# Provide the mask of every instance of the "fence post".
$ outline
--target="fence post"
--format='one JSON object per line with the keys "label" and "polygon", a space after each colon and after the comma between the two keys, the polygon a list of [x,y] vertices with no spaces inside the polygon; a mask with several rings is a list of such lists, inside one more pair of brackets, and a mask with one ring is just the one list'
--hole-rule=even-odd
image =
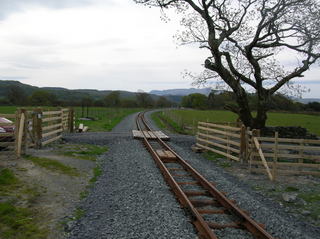
{"label": "fence post", "polygon": [[22,144],[23,148],[23,154],[27,154],[26,153],[28,146],[28,139],[27,135],[28,127],[28,113],[26,109],[21,109],[21,111],[24,115],[24,119],[23,132]]}
{"label": "fence post", "polygon": [[303,163],[303,154],[304,148],[303,150],[304,146],[304,141],[302,138],[299,145],[300,147],[299,152],[299,156],[298,163]]}
{"label": "fence post", "polygon": [[[230,147],[230,139],[229,132],[227,128],[226,127],[224,131],[227,133],[227,148],[226,152],[228,156],[227,155],[227,159],[230,160],[231,158],[229,156],[231,154]],[[229,121],[227,124],[227,126],[229,126],[230,128],[231,125]]]}
{"label": "fence post", "polygon": [[240,159],[242,163],[247,157],[247,141],[246,132],[246,128],[243,124],[241,127],[240,134]]}
{"label": "fence post", "polygon": [[16,124],[15,143],[15,147],[16,155],[19,159],[20,158],[21,154],[25,152],[26,146],[26,126],[27,128],[26,110],[24,109],[19,109],[16,114]]}
{"label": "fence post", "polygon": [[68,129],[70,133],[73,133],[74,129],[74,110],[73,108],[69,108],[68,121]]}
{"label": "fence post", "polygon": [[17,110],[15,114],[16,115],[15,118],[15,133],[14,131],[15,137],[14,136],[15,140],[15,153],[17,158],[21,157],[20,156],[18,150],[18,137],[19,133],[20,119],[21,115],[20,110]]}
{"label": "fence post", "polygon": [[278,136],[279,138],[278,132],[275,132],[275,144],[274,151],[273,164],[273,168],[272,172],[273,176],[273,180],[276,180],[277,174],[277,168],[278,152]]}
{"label": "fence post", "polygon": [[[65,129],[64,122],[64,114],[62,106],[60,109],[61,126],[62,132],[60,132],[61,136],[62,135]],[[59,133],[57,133],[57,137],[59,134]]]}
{"label": "fence post", "polygon": [[[206,138],[207,141],[205,145],[207,147],[211,146],[207,143],[209,140],[209,132],[208,130],[209,126],[208,125],[209,121],[207,117],[206,121],[207,125],[206,126],[206,130],[207,128],[206,133],[207,137]],[[205,151],[208,152],[208,150]]]}
{"label": "fence post", "polygon": [[193,135],[196,135],[196,130],[195,119],[193,119],[192,127],[193,129]]}
{"label": "fence post", "polygon": [[35,148],[40,149],[42,145],[41,146],[42,134],[42,109],[39,108],[34,110],[33,119],[33,127],[35,142]]}
{"label": "fence post", "polygon": [[251,143],[250,152],[249,167],[249,173],[253,172],[251,170],[252,166],[252,162],[254,159],[253,153],[255,153],[256,149],[255,151],[254,142],[254,137],[257,137],[258,135],[258,131],[255,129],[253,129],[252,132]]}

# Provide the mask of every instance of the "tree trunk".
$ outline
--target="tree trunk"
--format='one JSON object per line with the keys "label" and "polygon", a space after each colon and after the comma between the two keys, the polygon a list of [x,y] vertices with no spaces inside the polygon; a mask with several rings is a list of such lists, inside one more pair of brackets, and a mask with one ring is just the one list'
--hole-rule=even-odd
{"label": "tree trunk", "polygon": [[267,115],[269,98],[266,92],[263,93],[259,92],[258,93],[258,97],[257,114],[253,122],[253,128],[258,129],[264,128],[267,120]]}
{"label": "tree trunk", "polygon": [[244,89],[240,86],[239,85],[237,92],[235,92],[236,100],[239,108],[237,114],[238,112],[239,117],[245,126],[248,127],[252,128],[253,124],[253,120],[254,120],[252,116],[251,111],[248,100],[247,95]]}
{"label": "tree trunk", "polygon": [[243,123],[246,127],[250,127],[252,129],[259,129],[264,128],[266,123],[267,117],[268,105],[268,101],[269,97],[268,97],[267,93],[258,93],[259,100],[258,101],[257,110],[257,114],[255,118],[252,115],[247,96],[247,94],[244,89],[241,86],[240,88],[235,94],[237,103],[239,108],[238,109],[237,113],[239,117]]}
{"label": "tree trunk", "polygon": [[252,128],[256,129],[260,129],[265,127],[266,122],[267,118],[267,113],[266,115],[267,110],[265,109],[261,109],[257,111],[257,115],[254,119],[253,121]]}

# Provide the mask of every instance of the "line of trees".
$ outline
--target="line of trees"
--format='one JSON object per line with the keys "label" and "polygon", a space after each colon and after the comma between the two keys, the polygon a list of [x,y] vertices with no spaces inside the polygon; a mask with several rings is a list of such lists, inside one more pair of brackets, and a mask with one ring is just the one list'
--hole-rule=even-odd
{"label": "line of trees", "polygon": [[175,105],[175,104],[162,96],[156,99],[152,98],[151,94],[145,93],[136,93],[135,97],[129,98],[120,98],[120,91],[114,91],[108,94],[103,98],[99,99],[95,99],[91,97],[87,96],[80,98],[72,100],[63,100],[59,99],[56,95],[48,91],[44,90],[40,90],[34,91],[29,97],[26,93],[21,87],[17,86],[12,86],[8,91],[6,98],[0,99],[0,105],[6,105],[29,106],[86,106],[109,107],[120,107],[129,108],[140,107],[147,108],[158,107],[156,108],[171,107]]}
{"label": "line of trees", "polygon": [[[213,90],[208,96],[201,94],[197,93],[188,95],[182,98],[181,106],[184,107],[204,110],[207,109],[227,109],[237,107],[236,98],[232,92],[215,93]],[[293,111],[311,111],[320,112],[320,102],[312,102],[305,104],[298,102],[294,101],[286,96],[279,93],[272,96],[270,102],[268,106],[268,110]],[[251,110],[257,110],[256,105],[258,100],[258,96],[254,94],[249,94],[248,98]]]}
{"label": "line of trees", "polygon": [[[61,101],[54,93],[43,90],[34,91],[30,96],[27,96],[23,89],[18,86],[12,86],[9,90],[5,99],[0,100],[0,105],[36,106],[82,106],[113,107],[133,108],[137,107],[148,108],[162,108],[176,106],[173,102],[162,96],[156,99],[154,99],[149,93],[136,93],[135,97],[131,98],[121,98],[119,91],[112,91],[103,98],[96,100],[91,97],[85,97],[78,99]],[[205,110],[206,109],[230,109],[238,107],[236,97],[233,92],[218,92],[212,91],[208,96],[198,93],[191,94],[183,97],[181,104],[182,107]],[[297,111],[311,111],[320,112],[320,102],[311,102],[307,104],[296,102],[282,94],[279,93],[272,96],[268,105],[268,110]],[[248,94],[248,99],[250,107],[253,111],[257,110],[257,106],[258,96],[255,94]]]}

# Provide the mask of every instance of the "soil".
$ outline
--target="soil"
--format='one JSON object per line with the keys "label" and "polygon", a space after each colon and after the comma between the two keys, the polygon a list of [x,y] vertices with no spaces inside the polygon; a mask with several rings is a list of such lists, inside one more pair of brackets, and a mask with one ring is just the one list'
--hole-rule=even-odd
{"label": "soil", "polygon": [[93,169],[96,164],[94,161],[85,160],[61,155],[61,151],[71,146],[67,144],[55,144],[40,150],[28,150],[28,154],[37,157],[43,157],[54,160],[77,169],[80,173],[79,176],[70,176],[66,174],[52,171],[34,164],[32,161],[23,158],[19,159],[9,158],[1,158],[0,163],[0,168],[8,168],[12,170],[23,184],[28,188],[32,188],[33,194],[32,200],[26,200],[23,195],[17,198],[19,205],[33,209],[36,215],[41,221],[41,226],[48,229],[48,239],[60,239],[64,238],[65,225],[71,220],[74,220],[77,203],[80,202],[80,194],[84,192],[89,182],[93,175]]}

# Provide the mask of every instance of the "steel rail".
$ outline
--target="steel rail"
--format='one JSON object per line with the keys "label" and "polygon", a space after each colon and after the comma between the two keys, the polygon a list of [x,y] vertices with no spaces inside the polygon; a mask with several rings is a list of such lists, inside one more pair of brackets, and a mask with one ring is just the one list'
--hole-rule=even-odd
{"label": "steel rail", "polygon": [[[225,208],[225,210],[205,210],[197,209],[194,204],[197,204],[196,200],[190,200],[187,195],[188,194],[192,196],[197,196],[197,192],[184,192],[165,165],[155,150],[150,143],[146,135],[142,129],[143,127],[139,121],[140,119],[145,128],[151,130],[144,118],[144,113],[139,113],[136,120],[137,128],[143,132],[143,142],[147,149],[151,154],[157,165],[160,169],[167,182],[172,188],[173,191],[176,195],[178,200],[182,206],[188,208],[195,220],[193,223],[199,232],[199,237],[209,239],[214,239],[218,238],[211,228],[218,229],[226,227],[229,227],[245,229],[251,233],[254,238],[261,239],[275,239],[267,232],[266,232],[262,225],[256,222],[242,210],[236,206],[234,202],[230,200],[211,183],[207,180],[189,164],[184,160],[162,140],[157,136],[157,140],[152,140],[159,143],[163,149],[171,152],[175,157],[175,163],[180,164],[184,170],[191,174],[200,186],[206,190],[206,195],[211,197],[221,206]],[[205,213],[210,211],[215,214],[217,213],[221,214],[227,212],[237,217],[239,221],[228,225],[223,225],[215,223],[206,222],[200,213]]]}

